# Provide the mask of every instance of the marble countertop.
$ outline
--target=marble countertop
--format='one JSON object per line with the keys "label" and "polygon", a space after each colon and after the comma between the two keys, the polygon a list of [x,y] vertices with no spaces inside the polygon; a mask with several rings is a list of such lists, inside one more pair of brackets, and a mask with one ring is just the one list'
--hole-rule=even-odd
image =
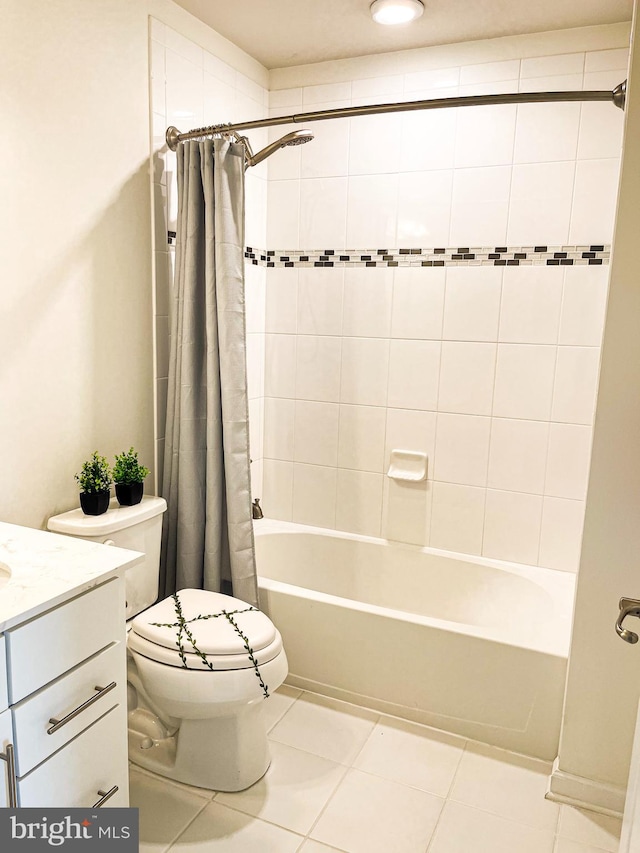
{"label": "marble countertop", "polygon": [[69,598],[95,586],[124,569],[142,560],[144,555],[138,552],[16,525],[0,522],[0,632],[41,613]]}

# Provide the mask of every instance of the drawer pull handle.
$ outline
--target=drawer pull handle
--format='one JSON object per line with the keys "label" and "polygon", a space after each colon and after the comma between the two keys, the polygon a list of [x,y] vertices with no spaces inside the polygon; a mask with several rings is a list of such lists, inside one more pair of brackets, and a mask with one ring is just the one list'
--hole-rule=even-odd
{"label": "drawer pull handle", "polygon": [[102,797],[91,807],[94,808],[99,808],[111,798],[114,794],[118,792],[119,788],[116,784],[109,791],[105,792],[99,789],[97,793]]}
{"label": "drawer pull handle", "polygon": [[60,719],[52,718],[48,721],[52,724],[47,730],[47,734],[52,735],[84,711],[117,686],[116,682],[112,682],[105,687],[94,686],[94,690],[99,691],[64,717]]}
{"label": "drawer pull handle", "polygon": [[4,760],[7,764],[8,788],[8,808],[17,808],[17,786],[15,766],[15,759],[14,748],[12,744],[8,744],[4,753],[0,753],[0,759]]}

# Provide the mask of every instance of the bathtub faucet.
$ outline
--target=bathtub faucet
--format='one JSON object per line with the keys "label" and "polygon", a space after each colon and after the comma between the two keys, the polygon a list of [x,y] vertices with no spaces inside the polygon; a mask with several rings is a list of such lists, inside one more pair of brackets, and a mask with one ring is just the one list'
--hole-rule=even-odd
{"label": "bathtub faucet", "polygon": [[261,519],[264,517],[262,508],[260,507],[259,498],[257,498],[253,501],[252,508],[252,517],[254,520]]}

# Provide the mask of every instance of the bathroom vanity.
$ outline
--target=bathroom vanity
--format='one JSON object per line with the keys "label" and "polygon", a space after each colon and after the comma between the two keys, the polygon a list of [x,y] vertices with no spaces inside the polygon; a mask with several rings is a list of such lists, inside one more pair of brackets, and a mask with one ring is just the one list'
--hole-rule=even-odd
{"label": "bathroom vanity", "polygon": [[128,805],[125,609],[124,571],[144,558],[139,553],[0,522],[0,754],[0,807],[92,807]]}

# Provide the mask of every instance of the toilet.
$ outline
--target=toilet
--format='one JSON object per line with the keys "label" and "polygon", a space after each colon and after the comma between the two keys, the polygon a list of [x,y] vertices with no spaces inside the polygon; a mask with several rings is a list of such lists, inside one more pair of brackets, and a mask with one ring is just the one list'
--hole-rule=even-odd
{"label": "toilet", "polygon": [[166,509],[165,499],[145,496],[137,506],[121,507],[114,498],[106,514],[87,517],[80,508],[49,518],[48,527],[51,531],[143,552],[146,559],[125,572],[127,635],[129,759],[136,764],[177,781],[217,791],[240,791],[255,783],[268,769],[270,757],[262,710],[263,701],[283,683],[289,669],[280,634],[265,614],[239,599],[224,594],[197,589],[184,589],[156,603],[158,592],[162,516]]}

